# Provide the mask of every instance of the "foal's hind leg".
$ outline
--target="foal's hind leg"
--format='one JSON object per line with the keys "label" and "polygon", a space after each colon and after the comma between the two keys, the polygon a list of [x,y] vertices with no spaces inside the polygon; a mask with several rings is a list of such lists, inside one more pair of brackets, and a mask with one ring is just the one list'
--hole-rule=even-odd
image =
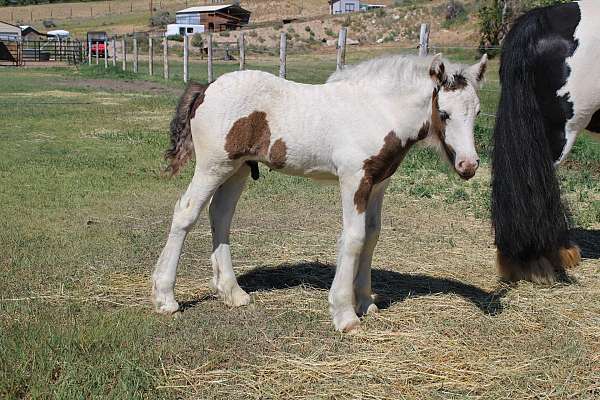
{"label": "foal's hind leg", "polygon": [[177,311],[179,306],[175,299],[174,290],[177,267],[183,244],[187,234],[192,227],[201,212],[219,185],[227,177],[228,173],[215,174],[207,168],[205,169],[197,167],[193,178],[185,193],[181,197],[176,204],[171,227],[167,242],[159,258],[152,276],[153,285],[152,290],[152,300],[157,312],[168,314]]}
{"label": "foal's hind leg", "polygon": [[354,284],[355,297],[356,299],[355,309],[358,315],[362,315],[373,312],[377,312],[378,308],[374,303],[372,292],[371,277],[371,270],[372,258],[375,247],[378,240],[381,227],[381,213],[384,194],[388,182],[385,181],[374,187],[371,193],[366,211],[365,234],[365,242],[360,257],[358,271]]}
{"label": "foal's hind leg", "polygon": [[238,286],[231,260],[229,237],[229,231],[237,203],[245,187],[250,168],[245,164],[219,188],[214,195],[210,204],[209,213],[213,239],[213,251],[211,258],[213,269],[213,278],[212,285],[224,302],[231,306],[240,306],[249,304],[250,296]]}

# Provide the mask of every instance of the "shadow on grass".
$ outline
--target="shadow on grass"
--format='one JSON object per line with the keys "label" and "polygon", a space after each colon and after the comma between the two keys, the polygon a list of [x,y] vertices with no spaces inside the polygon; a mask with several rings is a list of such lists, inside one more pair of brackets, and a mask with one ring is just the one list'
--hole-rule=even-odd
{"label": "shadow on grass", "polygon": [[[487,292],[475,286],[450,279],[433,277],[420,274],[405,274],[387,270],[373,269],[372,274],[373,291],[382,299],[377,301],[377,306],[381,309],[386,309],[395,303],[403,301],[409,297],[415,297],[439,294],[456,294],[468,300],[478,307],[482,312],[488,315],[498,315],[504,310],[500,300],[505,296],[509,289],[505,287],[493,292]],[[335,266],[316,262],[306,262],[294,264],[283,264],[276,267],[259,267],[242,275],[238,279],[240,286],[248,292],[288,288],[298,286],[306,286],[326,290],[330,288],[335,272]]]}
{"label": "shadow on grass", "polygon": [[588,230],[577,228],[570,231],[573,240],[581,249],[581,254],[583,258],[592,259],[600,259],[600,230]]}

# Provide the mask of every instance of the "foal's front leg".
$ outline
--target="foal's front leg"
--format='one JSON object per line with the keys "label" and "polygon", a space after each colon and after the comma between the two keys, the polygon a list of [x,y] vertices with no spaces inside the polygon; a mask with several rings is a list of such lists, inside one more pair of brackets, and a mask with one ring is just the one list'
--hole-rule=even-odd
{"label": "foal's front leg", "polygon": [[374,303],[372,292],[371,277],[371,268],[373,253],[378,240],[381,227],[381,215],[383,199],[388,180],[387,180],[375,186],[371,192],[366,212],[365,241],[362,252],[360,256],[358,271],[355,281],[355,295],[356,303],[355,305],[357,314],[361,316],[370,313],[379,311],[377,307]]}
{"label": "foal's front leg", "polygon": [[360,183],[360,178],[354,176],[350,178],[340,179],[341,194],[343,211],[343,231],[338,243],[338,252],[336,273],[329,294],[330,312],[336,329],[345,332],[352,330],[357,327],[360,323],[355,311],[356,302],[354,288],[354,281],[358,272],[359,259],[365,242],[365,210],[358,209],[355,203],[355,196]]}

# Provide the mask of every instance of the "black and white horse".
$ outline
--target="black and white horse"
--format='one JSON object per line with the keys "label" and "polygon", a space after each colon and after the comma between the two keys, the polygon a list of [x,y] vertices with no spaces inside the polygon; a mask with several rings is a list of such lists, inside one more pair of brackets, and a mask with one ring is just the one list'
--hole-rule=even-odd
{"label": "black and white horse", "polygon": [[551,283],[564,277],[565,269],[577,265],[580,260],[580,250],[569,238],[569,215],[562,201],[555,167],[563,161],[570,151],[578,134],[585,129],[600,134],[600,44],[600,0],[586,0],[533,10],[518,19],[504,41],[500,69],[502,92],[495,128],[492,173],[492,216],[496,242],[499,272],[504,279],[514,281],[523,279],[541,283]]}

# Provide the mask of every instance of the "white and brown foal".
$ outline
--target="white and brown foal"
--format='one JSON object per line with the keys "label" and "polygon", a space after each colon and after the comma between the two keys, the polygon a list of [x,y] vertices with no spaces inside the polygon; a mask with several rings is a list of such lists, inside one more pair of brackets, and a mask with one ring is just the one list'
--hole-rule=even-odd
{"label": "white and brown foal", "polygon": [[329,295],[330,312],[337,330],[348,331],[360,325],[359,316],[376,310],[371,291],[371,260],[380,229],[380,217],[384,192],[389,180],[412,145],[423,138],[437,145],[459,174],[466,180],[474,175],[479,163],[473,136],[474,121],[479,110],[479,101],[476,91],[483,76],[487,58],[470,67],[447,64],[438,56],[427,58],[399,56],[371,60],[335,74],[323,85],[297,84],[257,70],[225,74],[209,86],[191,84],[182,96],[171,126],[172,147],[167,153],[172,173],[176,174],[195,149],[196,161],[194,176],[188,188],[176,204],[170,234],[153,273],[153,303],[159,313],[174,313],[180,308],[174,297],[176,271],[184,240],[204,207],[210,202],[209,213],[213,239],[213,286],[225,303],[231,306],[247,305],[251,298],[237,283],[232,264],[229,241],[229,229],[236,205],[251,171],[256,174],[256,161],[282,173],[339,182],[343,209],[343,231],[339,241],[336,273]]}

